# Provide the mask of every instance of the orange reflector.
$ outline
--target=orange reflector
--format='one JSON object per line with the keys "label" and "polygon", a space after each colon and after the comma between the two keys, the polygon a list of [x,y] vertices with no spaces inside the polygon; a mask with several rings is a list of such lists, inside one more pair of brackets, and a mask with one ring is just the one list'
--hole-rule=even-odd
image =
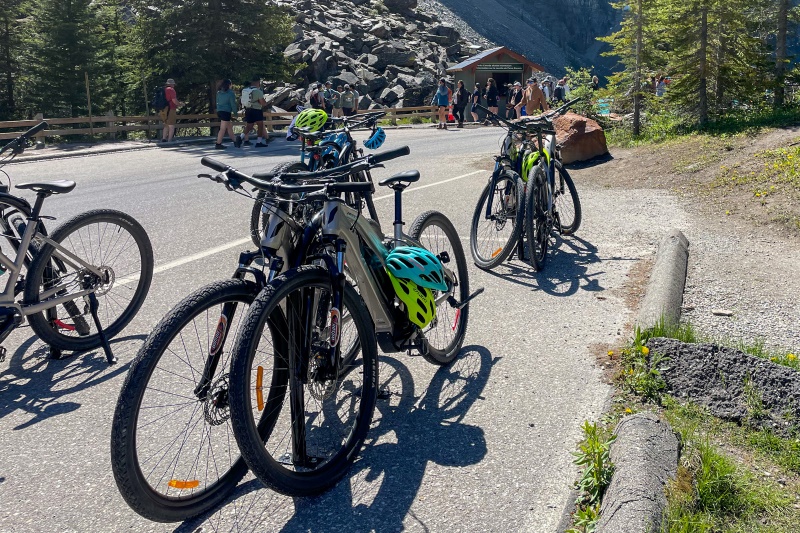
{"label": "orange reflector", "polygon": [[198,487],[200,483],[199,480],[188,480],[188,481],[172,479],[168,483],[169,486],[174,488],[183,490],[186,489],[192,489]]}
{"label": "orange reflector", "polygon": [[257,369],[256,384],[256,394],[257,406],[259,411],[263,411],[264,407],[263,396],[263,389],[262,385],[263,381],[263,367],[259,365]]}
{"label": "orange reflector", "polygon": [[497,250],[492,253],[492,258],[496,257],[500,252],[501,254],[502,248],[498,248]]}

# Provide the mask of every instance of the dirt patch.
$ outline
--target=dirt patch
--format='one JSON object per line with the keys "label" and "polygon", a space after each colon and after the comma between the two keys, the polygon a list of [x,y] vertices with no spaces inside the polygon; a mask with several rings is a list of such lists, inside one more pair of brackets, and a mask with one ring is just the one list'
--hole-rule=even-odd
{"label": "dirt patch", "polygon": [[668,358],[662,365],[661,374],[667,385],[667,392],[678,398],[690,400],[707,407],[714,416],[741,424],[745,423],[753,427],[770,429],[783,436],[789,436],[800,422],[800,373],[790,368],[748,355],[740,351],[711,344],[690,344],[671,339],[658,338],[647,341],[651,352],[660,354]]}

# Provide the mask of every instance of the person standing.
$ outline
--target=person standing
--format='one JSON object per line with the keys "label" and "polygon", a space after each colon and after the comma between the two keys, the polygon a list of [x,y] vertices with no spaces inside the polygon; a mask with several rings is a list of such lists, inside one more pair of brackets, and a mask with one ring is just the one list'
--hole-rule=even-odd
{"label": "person standing", "polygon": [[351,88],[349,84],[344,84],[344,90],[341,94],[341,106],[345,117],[353,116],[356,111],[357,99],[356,94]]}
{"label": "person standing", "polygon": [[[497,114],[498,112],[498,99],[499,93],[493,78],[489,78],[487,81],[485,96],[487,104],[487,107],[492,113]],[[487,119],[484,124],[489,126],[490,122]]]}
{"label": "person standing", "polygon": [[475,83],[474,90],[470,98],[471,108],[471,113],[474,122],[478,122],[479,117],[476,106],[480,104],[481,94],[480,87],[480,83]]}
{"label": "person standing", "polygon": [[513,89],[509,95],[507,107],[507,113],[514,113],[517,119],[520,118],[520,110],[516,107],[522,99],[523,95],[523,91],[521,85],[518,81],[513,84]]}
{"label": "person standing", "polygon": [[323,97],[325,104],[325,110],[328,115],[332,116],[334,104],[337,94],[336,90],[333,90],[331,81],[327,81],[325,84],[325,89],[323,93]]}
{"label": "person standing", "polygon": [[458,123],[456,128],[463,128],[465,117],[465,110],[470,98],[470,94],[465,88],[462,80],[457,81],[457,88],[453,95],[453,106],[455,119]]}
{"label": "person standing", "polygon": [[565,92],[564,83],[566,82],[562,79],[557,82],[557,86],[554,90],[554,94],[553,99],[555,103],[562,102],[566,102],[566,96]]}
{"label": "person standing", "polygon": [[242,100],[245,110],[245,119],[246,125],[244,131],[243,136],[237,146],[246,145],[250,145],[249,136],[250,133],[256,126],[258,135],[255,147],[267,147],[265,140],[266,135],[263,108],[267,106],[261,86],[260,79],[256,79],[250,82],[250,86],[242,90]]}
{"label": "person standing", "polygon": [[449,95],[449,90],[446,85],[446,80],[441,77],[437,90],[434,94],[430,105],[437,107],[439,122],[436,129],[447,129],[447,110],[450,104]]}
{"label": "person standing", "polygon": [[521,111],[522,107],[524,106],[526,110],[526,115],[532,116],[542,112],[547,111],[549,107],[542,91],[539,87],[536,78],[529,78],[527,81],[527,87],[523,93],[523,97],[519,104],[517,104],[517,109]]}
{"label": "person standing", "polygon": [[165,81],[164,93],[167,103],[167,107],[160,111],[159,114],[164,125],[162,133],[162,142],[168,142],[173,140],[175,136],[177,107],[183,104],[177,98],[175,87],[176,84],[174,79],[170,78]]}
{"label": "person standing", "polygon": [[220,120],[220,126],[215,145],[215,149],[224,149],[225,147],[222,142],[226,133],[228,134],[229,138],[235,142],[232,123],[232,119],[236,112],[237,108],[235,93],[231,87],[232,83],[230,79],[224,79],[219,86],[216,98],[216,109],[217,115]]}
{"label": "person standing", "polygon": [[592,81],[591,88],[593,91],[597,91],[599,88],[599,79],[596,75],[592,77]]}
{"label": "person standing", "polygon": [[344,90],[343,86],[339,85],[334,93],[333,106],[333,118],[340,118],[343,116],[342,99],[342,94]]}
{"label": "person standing", "polygon": [[658,97],[662,97],[665,95],[666,87],[666,81],[664,76],[660,76],[657,83],[656,88],[656,96]]}
{"label": "person standing", "polygon": [[551,89],[551,85],[549,81],[546,80],[541,83],[541,88],[546,100],[550,102]]}
{"label": "person standing", "polygon": [[315,109],[324,109],[324,101],[322,92],[320,90],[320,84],[316,83],[312,83],[309,88],[309,106]]}

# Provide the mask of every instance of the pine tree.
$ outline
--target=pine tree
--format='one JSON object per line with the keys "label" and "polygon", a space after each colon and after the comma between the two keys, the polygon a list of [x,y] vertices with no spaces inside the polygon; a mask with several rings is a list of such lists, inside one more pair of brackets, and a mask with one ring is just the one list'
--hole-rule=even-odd
{"label": "pine tree", "polygon": [[100,72],[97,59],[101,31],[95,6],[90,0],[35,0],[32,7],[31,20],[27,29],[27,43],[28,55],[24,58],[28,93],[25,104],[34,112],[40,112],[48,116],[82,116],[88,113],[86,94],[85,73],[89,74],[90,84]]}
{"label": "pine tree", "polygon": [[217,80],[228,77],[238,82],[256,76],[268,79],[279,79],[287,74],[282,51],[293,38],[291,31],[292,21],[283,11],[260,0],[187,0],[177,3],[172,0],[139,0],[135,5],[135,15],[138,19],[137,30],[142,47],[142,58],[149,67],[153,82],[162,84],[165,77],[174,77],[178,83],[179,92],[188,91],[188,101],[198,109],[207,107],[213,111]]}
{"label": "pine tree", "polygon": [[2,91],[0,91],[0,121],[8,120],[17,116],[16,95],[17,90],[16,82],[20,69],[19,58],[22,49],[21,20],[24,10],[21,0],[0,0],[0,71],[2,79]]}

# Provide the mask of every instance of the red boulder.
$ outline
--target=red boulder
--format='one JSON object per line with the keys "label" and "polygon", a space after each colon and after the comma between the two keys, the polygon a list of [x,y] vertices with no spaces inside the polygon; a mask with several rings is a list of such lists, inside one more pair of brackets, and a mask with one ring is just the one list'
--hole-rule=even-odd
{"label": "red boulder", "polygon": [[586,161],[607,154],[608,150],[605,135],[601,126],[595,121],[571,112],[568,112],[554,120],[554,124],[557,134],[557,142],[562,146],[561,153],[564,164],[581,161]]}

